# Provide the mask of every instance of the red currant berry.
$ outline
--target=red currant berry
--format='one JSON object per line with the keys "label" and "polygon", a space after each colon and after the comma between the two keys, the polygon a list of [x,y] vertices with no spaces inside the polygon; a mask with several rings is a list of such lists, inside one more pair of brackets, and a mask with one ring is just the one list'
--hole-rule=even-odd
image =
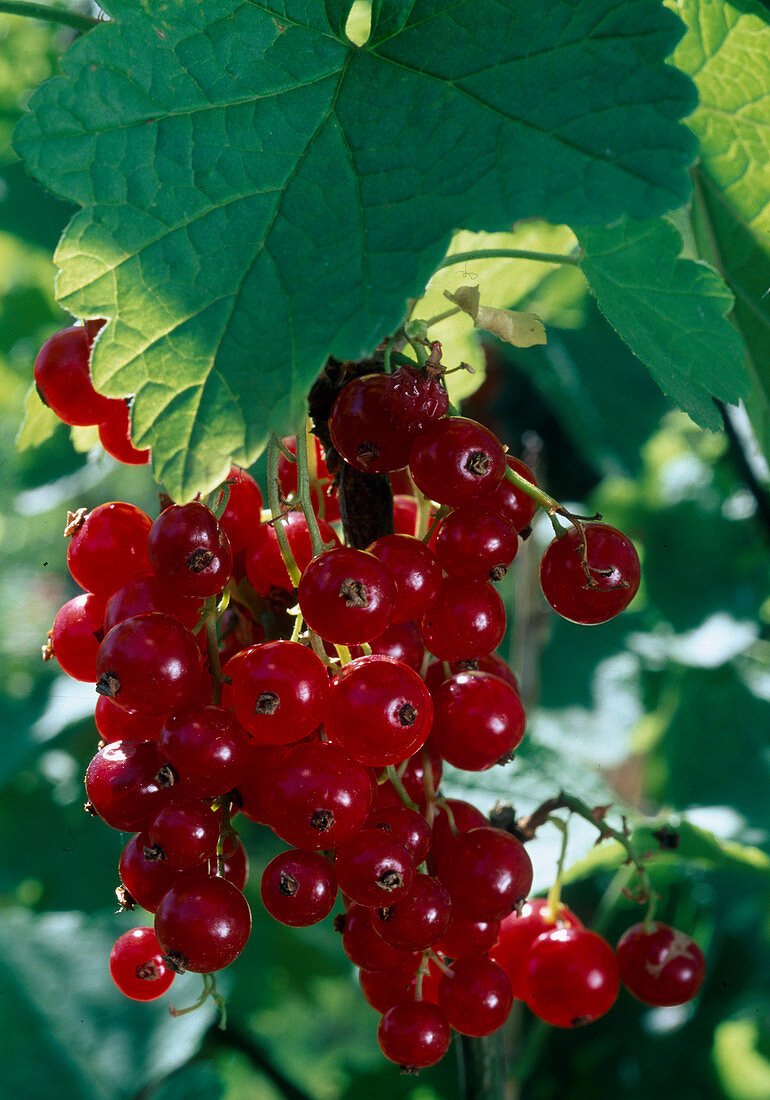
{"label": "red currant berry", "polygon": [[167,962],[181,972],[185,970],[207,973],[227,967],[241,953],[248,939],[251,927],[251,913],[244,895],[229,881],[196,871],[180,877],[162,898],[155,915],[155,931]]}
{"label": "red currant berry", "polygon": [[705,957],[696,943],[684,933],[661,922],[651,922],[648,926],[641,922],[627,930],[618,943],[617,954],[621,980],[634,997],[650,1006],[674,1006],[687,1003],[695,997],[705,977]]}
{"label": "red currant berry", "polygon": [[506,623],[505,607],[497,591],[491,583],[456,577],[447,577],[438,596],[419,622],[420,633],[428,650],[441,660],[454,661],[483,658],[497,648],[504,635]]}
{"label": "red currant berry", "polygon": [[434,1065],[443,1057],[448,1048],[451,1035],[450,1027],[445,1015],[436,1005],[423,1001],[408,1001],[390,1008],[381,1019],[378,1031],[378,1041],[383,1054],[391,1061],[406,1069],[418,1069]]}
{"label": "red currant berry", "polygon": [[494,435],[479,423],[462,417],[447,417],[438,421],[416,439],[409,454],[409,467],[415,484],[428,499],[455,507],[473,504],[484,494],[493,489],[502,479],[506,467],[504,450]]}
{"label": "red currant berry", "polygon": [[477,920],[502,919],[520,902],[525,899],[532,886],[532,864],[524,846],[514,837],[500,829],[487,827],[472,829],[457,835],[446,845],[438,861],[438,876],[451,895],[453,907],[461,914]]}
{"label": "red currant berry", "polygon": [[98,506],[81,521],[76,521],[69,530],[74,529],[67,553],[68,566],[73,578],[81,587],[106,599],[135,576],[151,571],[147,550],[147,538],[153,522],[142,510],[125,502],[109,502]]}
{"label": "red currant berry", "polygon": [[131,437],[129,404],[124,401],[117,401],[113,407],[111,414],[98,425],[98,435],[103,448],[111,457],[122,464],[135,465],[147,465],[150,461],[151,453],[149,448],[141,449],[134,447]]}
{"label": "red currant berry", "polygon": [[161,808],[169,794],[163,785],[165,777],[161,770],[164,763],[154,743],[149,741],[121,741],[108,744],[99,750],[89,764],[85,779],[86,792],[91,805],[101,819],[112,828],[129,832],[145,829]]}
{"label": "red currant berry", "polygon": [[191,870],[215,854],[219,832],[219,821],[207,802],[200,800],[182,799],[178,797],[169,797],[148,828],[150,842],[145,855],[150,859],[164,860],[175,870]]}
{"label": "red currant berry", "polygon": [[424,433],[436,421],[447,414],[449,410],[449,398],[446,390],[439,377],[430,369],[403,365],[389,377],[386,395],[389,409],[396,420],[410,436],[414,437]]}
{"label": "red currant berry", "polygon": [[34,368],[35,382],[42,401],[50,407],[63,422],[70,425],[95,425],[110,417],[115,407],[123,402],[100,395],[94,388],[90,373],[90,359],[92,339],[85,327],[73,326],[57,332],[44,343],[37,356]]}
{"label": "red currant berry", "polygon": [[327,551],[314,558],[303,572],[298,589],[298,601],[304,617],[309,626],[325,640],[346,645],[370,641],[380,635],[390,625],[396,604],[396,585],[386,566],[375,556],[359,550],[345,547]]}
{"label": "red currant berry", "polygon": [[[537,510],[537,505],[533,498],[517,487],[504,476],[495,488],[480,499],[479,503],[497,513],[519,533],[529,526]],[[508,467],[536,486],[537,482],[532,472],[526,464],[513,456],[507,455],[506,462]]]}
{"label": "red currant berry", "polygon": [[100,695],[97,700],[94,715],[95,725],[104,743],[126,740],[147,741],[157,742],[166,715],[148,715],[120,707],[107,696]]}
{"label": "red currant berry", "polygon": [[403,898],[410,892],[416,871],[415,859],[404,843],[390,833],[376,828],[363,828],[335,851],[335,873],[340,889],[357,904],[373,907],[391,904]]}
{"label": "red currant berry", "polygon": [[331,864],[318,852],[291,850],[275,857],[266,868],[261,879],[261,897],[266,909],[274,919],[288,926],[303,927],[317,923],[331,912],[337,896],[337,884]]}
{"label": "red currant berry", "polygon": [[253,646],[241,652],[229,671],[232,679],[232,702],[237,719],[258,744],[287,744],[299,741],[319,726],[324,720],[330,689],[326,667],[312,650],[296,642],[279,640]]}
{"label": "red currant berry", "polygon": [[65,603],[55,617],[51,634],[51,644],[53,654],[62,670],[72,678],[84,682],[95,683],[97,678],[96,669],[96,658],[103,636],[102,626],[105,606],[103,598],[87,593]]}
{"label": "red currant berry", "polygon": [[402,805],[378,808],[372,811],[365,824],[366,829],[378,829],[397,837],[409,850],[415,863],[419,865],[426,859],[430,849],[432,837],[431,830],[424,818],[417,812]]}
{"label": "red currant berry", "polygon": [[393,501],[394,529],[395,533],[412,537],[416,536],[419,513],[419,506],[415,496],[400,493],[394,494]]}
{"label": "red currant berry", "polygon": [[515,558],[518,548],[518,536],[508,522],[482,504],[473,504],[455,510],[441,523],[436,540],[436,557],[441,566],[447,573],[475,580],[500,581]]}
{"label": "red currant berry", "polygon": [[565,906],[561,905],[556,915],[550,910],[547,899],[535,898],[526,902],[519,912],[514,911],[502,920],[497,944],[490,951],[491,956],[506,972],[510,980],[515,998],[524,999],[525,993],[523,970],[527,952],[536,938],[545,932],[561,928],[583,928],[582,922]]}
{"label": "red currant berry", "polygon": [[[295,563],[301,574],[307,568],[313,556],[313,549],[306,519],[301,512],[291,511],[271,524],[262,524],[250,540],[246,553],[245,563],[248,580],[259,594],[268,595],[273,588],[292,592],[294,587],[283,559],[274,528],[278,523],[284,528]],[[319,529],[324,543],[339,545],[339,539],[331,525],[319,519]]]}
{"label": "red currant berry", "polygon": [[505,972],[500,966],[483,954],[476,954],[457,959],[452,965],[452,976],[444,975],[439,983],[438,1003],[446,1015],[451,1027],[463,1034],[476,1037],[487,1036],[501,1027],[509,1015],[513,1000],[510,982]]}
{"label": "red currant berry", "polygon": [[432,851],[434,859],[439,860],[455,835],[477,828],[489,828],[489,821],[477,807],[467,801],[448,798],[439,803],[432,827],[433,834]]}
{"label": "red currant berry", "polygon": [[500,920],[479,921],[464,917],[459,914],[453,914],[447,931],[434,946],[436,951],[453,959],[463,958],[468,955],[479,955],[490,951],[497,943],[501,924]]}
{"label": "red currant berry", "polygon": [[440,591],[442,582],[441,566],[432,551],[421,540],[405,535],[392,534],[379,538],[368,547],[368,551],[380,559],[390,572],[396,584],[397,600],[393,620],[395,624],[409,622],[417,619],[424,613]]}
{"label": "red currant berry", "polygon": [[107,634],[99,649],[96,665],[98,694],[106,695],[122,706],[148,714],[167,714],[197,694],[202,668],[201,656],[195,638],[175,619],[160,613],[151,613],[133,617],[118,624]]}
{"label": "red currant berry", "polygon": [[145,850],[152,847],[148,831],[134,835],[124,848],[120,858],[119,871],[121,883],[136,903],[149,912],[154,913],[162,897],[183,872],[175,870],[166,861],[147,857]]}
{"label": "red currant berry", "polygon": [[232,553],[229,541],[213,513],[201,502],[193,501],[183,505],[173,505],[165,509],[153,524],[148,537],[148,550],[152,567],[159,579],[183,596],[203,598],[211,597],[222,591],[232,574]]}
{"label": "red currant berry", "polygon": [[158,612],[169,615],[191,631],[195,628],[201,619],[202,604],[201,599],[182,597],[152,573],[146,573],[135,577],[112,594],[107,602],[104,615],[104,633],[106,634],[120,622],[137,615]]}
{"label": "red currant berry", "polygon": [[571,528],[548,546],[541,562],[540,579],[544,597],[557,613],[570,621],[586,625],[602,623],[614,618],[630,604],[640,585],[640,562],[632,542],[620,531],[604,523],[588,523],[584,525],[585,547],[577,528]]}
{"label": "red currant berry", "polygon": [[380,635],[370,641],[372,654],[394,659],[417,672],[421,670],[425,654],[425,650],[419,630],[414,622],[391,625]]}
{"label": "red currant berry", "polygon": [[366,473],[383,473],[403,468],[407,465],[412,437],[392,414],[388,401],[389,377],[383,374],[372,374],[355,378],[341,389],[332,407],[328,423],[332,444],[347,463]]}
{"label": "red currant berry", "polygon": [[325,723],[325,728],[330,740],[340,745],[356,759],[367,766],[383,767],[402,761],[418,750],[427,739],[433,719],[433,704],[426,686],[414,670],[390,658],[372,655],[359,658],[344,666],[332,686]]}
{"label": "red currant berry", "polygon": [[480,771],[507,760],[524,736],[526,718],[519,696],[510,684],[497,677],[483,672],[477,671],[456,674],[441,684],[434,696],[435,714],[432,743],[445,760],[454,766],[469,771]]}
{"label": "red currant berry", "polygon": [[554,1027],[574,1028],[592,1022],[608,1011],[616,1001],[620,982],[617,959],[611,947],[602,937],[584,928],[562,928],[541,934],[532,944],[525,958],[523,977],[526,1001],[536,1015]]}
{"label": "red currant berry", "polygon": [[138,1001],[150,1001],[160,997],[170,988],[175,976],[174,971],[166,966],[154,930],[148,927],[139,927],[126,932],[118,938],[110,953],[109,964],[110,974],[117,987],[125,996]]}
{"label": "red currant berry", "polygon": [[233,554],[244,550],[260,527],[261,520],[262,494],[254,478],[246,471],[234,465],[229,471],[226,481],[229,492],[225,509],[219,518],[219,524],[228,538]]}
{"label": "red currant berry", "polygon": [[158,737],[158,751],[174,767],[180,788],[189,797],[216,798],[234,788],[244,768],[249,741],[233,715],[214,704],[184,708],[176,711],[166,719]]}
{"label": "red currant berry", "polygon": [[[416,960],[411,970],[370,970],[362,969],[359,974],[360,987],[365,1000],[378,1012],[383,1014],[395,1005],[416,999],[417,971],[420,961],[420,955],[416,952]],[[434,1004],[437,1002],[439,980],[442,975],[436,964],[430,961],[427,972],[423,976],[421,1001]]]}
{"label": "red currant berry", "polygon": [[342,932],[342,945],[346,955],[354,965],[370,971],[406,972],[411,975],[415,974],[422,958],[419,951],[405,950],[391,946],[378,935],[372,924],[372,911],[367,907],[353,904],[339,920]]}
{"label": "red currant berry", "polygon": [[446,888],[436,879],[424,874],[416,874],[411,892],[404,899],[372,911],[372,924],[376,933],[392,946],[405,950],[424,950],[440,939],[448,927],[451,915],[451,900]]}

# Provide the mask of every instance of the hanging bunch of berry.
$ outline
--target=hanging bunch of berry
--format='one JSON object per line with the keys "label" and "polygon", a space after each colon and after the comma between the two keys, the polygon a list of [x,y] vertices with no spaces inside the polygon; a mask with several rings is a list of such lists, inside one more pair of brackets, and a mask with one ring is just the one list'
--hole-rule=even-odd
{"label": "hanging bunch of berry", "polygon": [[[526,717],[515,675],[497,651],[506,629],[506,610],[496,586],[510,569],[540,507],[557,529],[541,560],[542,593],[558,614],[584,625],[607,622],[631,604],[640,583],[640,563],[631,539],[603,522],[571,515],[537,485],[534,475],[484,425],[450,412],[439,343],[410,338],[416,362],[394,349],[365,366],[329,364],[309,395],[315,431],[269,444],[267,512],[251,475],[236,468],[210,500],[168,505],[155,520],[128,502],[111,502],[69,514],[66,530],[71,577],[86,591],[59,611],[45,651],[72,676],[96,685],[95,721],[102,741],[86,773],[87,810],[113,829],[133,833],[119,861],[119,905],[154,913],[154,925],[121,934],[110,957],[110,974],[126,996],[147,1001],[166,994],[177,972],[203,973],[205,994],[220,1000],[213,975],[236,959],[248,942],[252,914],[243,893],[249,862],[238,835],[238,814],[268,827],[289,847],[266,866],[259,889],[266,912],[287,926],[315,925],[343,903],[335,922],[368,1002],[382,1015],[378,1036],[385,1057],[412,1071],[437,1063],[446,1052],[453,1031],[477,1039],[500,1029],[517,997],[545,1022],[566,1029],[592,1022],[612,1008],[622,980],[645,1004],[680,1004],[695,997],[704,973],[703,954],[686,934],[653,921],[654,897],[644,863],[625,837],[599,821],[600,835],[619,836],[637,870],[646,919],[626,932],[616,951],[560,902],[561,861],[548,899],[529,899],[534,872],[526,846],[547,813],[499,827],[469,803],[443,796],[443,764],[476,773],[510,763],[526,731]],[[552,805],[595,820],[592,808],[564,794]],[[54,337],[42,351],[51,392],[57,383]],[[89,384],[86,331],[83,336],[84,386]]]}

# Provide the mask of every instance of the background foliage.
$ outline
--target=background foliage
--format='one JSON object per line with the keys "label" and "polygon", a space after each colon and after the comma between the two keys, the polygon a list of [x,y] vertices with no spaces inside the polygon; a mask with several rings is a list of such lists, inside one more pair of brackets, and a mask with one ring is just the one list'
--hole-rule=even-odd
{"label": "background foliage", "polygon": [[[615,209],[590,212],[557,193],[548,209],[531,198],[493,218],[494,201],[474,191],[469,207],[445,206],[467,229],[452,240],[452,252],[502,246],[567,253],[577,237],[587,256],[582,269],[505,260],[458,263],[441,269],[415,312],[426,317],[447,308],[442,290],[479,284],[485,304],[534,310],[548,323],[548,344],[525,351],[477,341],[467,317],[436,326],[449,357],[471,361],[479,371],[453,393],[531,461],[549,492],[628,530],[643,552],[644,586],[631,611],[605,627],[583,629],[548,616],[537,589],[537,563],[549,532],[538,527],[505,582],[511,625],[505,644],[530,704],[529,734],[513,766],[474,778],[451,776],[446,788],[488,807],[502,796],[524,813],[560,787],[654,822],[637,836],[643,848],[657,847],[650,830],[665,822],[680,831],[680,848],[652,863],[663,917],[692,932],[707,952],[710,972],[698,1002],[681,1010],[646,1010],[624,994],[606,1019],[578,1033],[554,1033],[517,1008],[505,1033],[511,1093],[535,1100],[596,1094],[762,1100],[770,1098],[770,966],[767,703],[770,693],[767,529],[732,442],[693,424],[670,397],[711,428],[722,423],[710,397],[746,397],[747,414],[767,455],[769,208],[767,183],[768,11],[759,3],[670,3],[689,27],[681,42],[659,3],[630,4],[626,39],[650,19],[648,49],[659,76],[666,51],[696,83],[700,102],[688,122],[700,146],[690,203],[682,159],[665,201],[617,208],[617,180],[605,183]],[[8,1037],[3,1073],[11,1095],[175,1100],[204,1089],[209,1097],[330,1100],[361,1096],[453,1100],[459,1093],[451,1057],[418,1079],[400,1078],[375,1047],[376,1015],[363,1004],[332,926],[286,931],[264,916],[255,884],[278,844],[255,827],[248,829],[255,931],[243,957],[228,971],[230,1027],[220,1033],[205,1010],[172,1022],[164,1005],[133,1006],[113,989],[105,968],[109,947],[132,917],[112,915],[120,837],[82,814],[82,773],[95,745],[91,694],[39,661],[39,649],[59,605],[76,593],[66,572],[62,517],[66,508],[126,498],[154,512],[155,490],[148,471],[117,469],[86,433],[55,426],[27,394],[35,351],[68,317],[54,301],[51,254],[74,208],[33,182],[11,149],[10,134],[33,89],[58,68],[72,31],[0,13],[0,455],[3,552],[0,780],[0,1026]],[[292,386],[295,399],[336,339],[348,354],[379,338],[399,320],[398,307],[439,261],[448,242],[434,226],[379,267],[368,330],[318,327],[302,337],[313,343]],[[620,892],[627,878],[620,854],[577,825],[571,829],[569,905],[613,941],[638,916]],[[182,439],[193,440],[194,464],[173,474],[181,488],[217,477],[225,450],[247,447],[215,400],[203,435],[162,417],[161,398],[139,424],[172,472]],[[425,188],[427,107],[422,89],[403,161],[392,165],[387,187]],[[140,287],[131,282],[121,315],[136,336],[161,326],[168,301],[148,310]],[[83,161],[82,137],[49,155],[47,183],[67,199],[81,198],[63,167]],[[85,286],[82,244],[94,227],[79,213],[57,255]],[[533,849],[540,889],[552,879],[558,837],[545,830]],[[378,2],[380,60],[409,5]],[[142,50],[140,7],[114,2],[135,47]],[[767,484],[767,470],[748,438],[748,417],[733,417],[754,470]],[[337,252],[326,289],[362,280]],[[536,166],[568,181],[571,169],[542,148]],[[83,38],[78,51],[106,51],[113,27]],[[198,983],[190,975],[173,990],[177,1005],[194,1000]],[[571,221],[574,229],[532,221],[509,230],[517,214]],[[124,163],[103,186],[141,185]],[[63,300],[98,310],[103,300],[71,294],[66,275]],[[186,392],[197,367],[185,363],[171,388]],[[137,104],[104,96],[99,109],[124,112]],[[541,101],[552,68],[528,76]],[[668,69],[680,108],[692,92]],[[568,85],[553,106],[558,116],[577,95]],[[19,452],[13,442],[26,406],[30,409]],[[36,101],[40,104],[66,90],[54,83]],[[101,380],[115,367],[105,343]],[[452,54],[441,53],[441,95]],[[268,4],[240,15],[259,22]],[[640,220],[603,225],[624,212]],[[201,343],[185,343],[197,363]]]}

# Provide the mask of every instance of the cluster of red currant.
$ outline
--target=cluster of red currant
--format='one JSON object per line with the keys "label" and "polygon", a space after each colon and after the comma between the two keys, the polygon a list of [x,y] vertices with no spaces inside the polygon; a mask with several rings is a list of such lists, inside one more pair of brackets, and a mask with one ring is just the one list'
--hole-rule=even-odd
{"label": "cluster of red currant", "polygon": [[[514,675],[495,650],[505,633],[505,610],[494,584],[505,574],[539,503],[566,514],[536,486],[534,477],[481,424],[451,415],[433,348],[427,365],[358,377],[341,389],[329,416],[331,439],[342,460],[365,474],[390,474],[407,466],[418,494],[396,496],[394,530],[361,549],[342,545],[333,527],[338,508],[322,452],[315,442],[308,462],[305,438],[285,440],[275,470],[283,500],[264,518],[260,490],[248,473],[234,469],[213,510],[200,501],[167,507],[154,522],[135,506],[117,501],[70,515],[68,561],[73,579],[86,591],[59,610],[48,647],[68,674],[97,685],[96,725],[104,742],[85,775],[89,809],[114,829],[136,833],[121,854],[119,899],[155,914],[155,928],[134,929],[117,940],[111,959],[112,977],[128,996],[147,1001],[164,993],[178,971],[215,972],[235,960],[248,939],[252,915],[243,894],[248,860],[230,820],[237,812],[272,829],[291,849],[274,858],[262,874],[261,897],[268,912],[286,925],[309,926],[330,914],[340,890],[347,911],[337,921],[347,955],[360,970],[364,997],[383,1014],[378,1037],[385,1056],[410,1069],[435,1064],[448,1048],[452,1028],[466,1035],[485,1036],[503,1025],[516,995],[548,1022],[569,1027],[595,1019],[613,1004],[621,979],[648,1004],[680,1003],[694,995],[703,975],[702,955],[688,937],[649,921],[626,934],[616,954],[559,903],[526,902],[533,870],[522,840],[491,825],[475,806],[439,794],[443,762],[474,772],[508,761],[524,735],[525,716]],[[558,612],[578,622],[604,622],[628,605],[639,585],[639,562],[630,540],[606,524],[577,522],[546,550],[541,573],[545,595]],[[293,636],[267,639],[249,592],[270,609],[291,609]],[[432,529],[418,539],[415,524],[432,507]]]}

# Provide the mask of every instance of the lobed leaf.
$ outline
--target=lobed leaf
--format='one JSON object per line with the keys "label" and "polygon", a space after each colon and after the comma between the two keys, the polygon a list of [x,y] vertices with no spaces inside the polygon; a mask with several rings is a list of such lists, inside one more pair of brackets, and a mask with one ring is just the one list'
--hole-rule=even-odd
{"label": "lobed leaf", "polygon": [[52,191],[84,208],[71,222],[58,250],[60,302],[79,316],[110,318],[95,347],[94,376],[103,391],[115,395],[135,393],[134,434],[139,446],[152,445],[156,475],[175,497],[185,498],[220,481],[233,458],[247,465],[259,454],[270,428],[291,430],[301,414],[305,392],[328,355],[355,359],[370,352],[401,320],[407,297],[419,295],[456,226],[500,231],[519,218],[542,216],[556,222],[603,223],[623,215],[647,218],[686,200],[694,142],[678,119],[695,105],[691,83],[663,61],[680,36],[680,24],[654,0],[574,0],[533,5],[527,0],[383,0],[373,6],[374,30],[365,48],[356,48],[343,34],[350,5],[337,0],[173,0],[161,6],[124,0],[105,0],[110,20],[80,38],[62,60],[63,75],[42,85],[18,131],[17,145],[30,171]]}

